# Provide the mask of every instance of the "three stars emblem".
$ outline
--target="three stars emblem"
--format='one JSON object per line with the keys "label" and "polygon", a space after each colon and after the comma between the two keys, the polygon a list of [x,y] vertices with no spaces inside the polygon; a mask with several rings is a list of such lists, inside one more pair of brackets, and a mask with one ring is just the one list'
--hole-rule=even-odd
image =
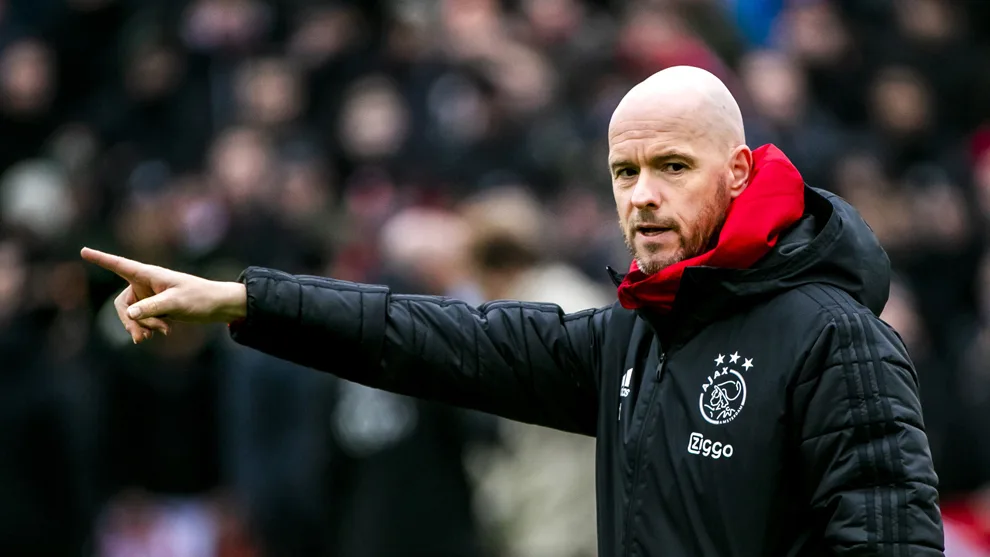
{"label": "three stars emblem", "polygon": [[[753,362],[753,358],[741,358],[745,361],[741,366],[747,371],[754,366]],[[717,366],[724,366],[726,355],[720,354],[718,356],[714,361]],[[731,358],[729,362],[731,364],[737,363],[741,357],[737,351],[727,357]]]}

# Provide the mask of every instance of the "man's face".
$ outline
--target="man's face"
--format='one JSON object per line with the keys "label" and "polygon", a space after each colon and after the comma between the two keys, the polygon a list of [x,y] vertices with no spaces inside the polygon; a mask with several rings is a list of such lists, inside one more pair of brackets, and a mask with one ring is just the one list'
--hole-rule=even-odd
{"label": "man's face", "polygon": [[643,272],[653,274],[670,265],[705,252],[723,224],[731,199],[728,183],[731,177],[728,165],[729,149],[717,141],[696,132],[696,123],[687,118],[628,118],[614,122],[609,132],[609,162],[615,200],[626,244]]}

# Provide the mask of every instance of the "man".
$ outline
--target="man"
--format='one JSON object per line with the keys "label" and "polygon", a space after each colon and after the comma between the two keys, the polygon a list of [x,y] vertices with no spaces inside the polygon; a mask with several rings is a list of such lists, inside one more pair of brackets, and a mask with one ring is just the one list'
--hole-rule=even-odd
{"label": "man", "polygon": [[569,315],[552,305],[497,301],[476,309],[451,299],[392,295],[385,288],[248,268],[236,283],[213,282],[86,249],[83,256],[131,282],[116,302],[120,317],[136,343],[169,328],[163,317],[198,322],[229,322],[234,340],[274,355],[372,386],[476,409],[521,421],[596,436],[599,549],[602,556],[942,555],[943,537],[934,474],[921,416],[916,373],[897,334],[877,318],[889,292],[889,261],[867,225],[848,204],[828,193],[805,187],[797,169],[772,145],[752,151],[746,146],[739,108],[723,83],[697,68],[677,67],[659,72],[631,90],[616,109],[609,128],[609,164],[621,227],[635,259],[628,275],[615,275],[619,304]]}

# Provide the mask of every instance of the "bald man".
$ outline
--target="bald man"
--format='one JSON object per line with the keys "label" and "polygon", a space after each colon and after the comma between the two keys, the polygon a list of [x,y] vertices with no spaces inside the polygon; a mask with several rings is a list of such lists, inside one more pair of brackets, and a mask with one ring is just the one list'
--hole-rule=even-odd
{"label": "bald man", "polygon": [[610,175],[621,228],[633,258],[627,274],[611,272],[619,300],[611,306],[568,315],[554,305],[499,301],[476,308],[450,299],[394,295],[386,288],[248,267],[236,282],[213,282],[84,248],[83,257],[118,274],[130,283],[116,301],[120,319],[137,344],[169,329],[168,320],[228,323],[235,342],[369,386],[497,414],[507,418],[597,437],[598,553],[603,556],[671,556],[942,555],[943,537],[934,474],[920,409],[917,376],[899,336],[878,318],[889,292],[889,261],[873,233],[852,207],[834,195],[805,186],[797,169],[774,145],[747,148],[739,108],[724,84],[699,68],[676,67],[659,72],[631,90],[616,109],[608,131]]}

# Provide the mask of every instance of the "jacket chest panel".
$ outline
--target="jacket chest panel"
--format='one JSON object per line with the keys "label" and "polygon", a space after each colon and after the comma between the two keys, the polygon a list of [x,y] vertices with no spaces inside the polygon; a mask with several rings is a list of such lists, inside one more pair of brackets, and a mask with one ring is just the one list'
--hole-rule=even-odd
{"label": "jacket chest panel", "polygon": [[[787,428],[787,381],[796,365],[796,357],[785,338],[768,338],[744,326],[728,324],[710,328],[680,348],[665,353],[659,375],[657,371],[660,350],[654,344],[636,360],[628,360],[618,389],[614,422],[618,464],[624,472],[625,493],[656,493],[668,506],[660,511],[673,521],[690,520],[690,513],[682,502],[704,500],[714,504],[701,506],[706,509],[743,508],[730,500],[768,500],[756,492],[783,489]],[[768,515],[760,509],[750,509],[732,520],[739,528],[765,528],[764,524],[755,522]],[[712,518],[712,524],[725,524],[724,520]],[[690,529],[704,528],[695,522]],[[728,534],[712,532],[715,537]]]}

